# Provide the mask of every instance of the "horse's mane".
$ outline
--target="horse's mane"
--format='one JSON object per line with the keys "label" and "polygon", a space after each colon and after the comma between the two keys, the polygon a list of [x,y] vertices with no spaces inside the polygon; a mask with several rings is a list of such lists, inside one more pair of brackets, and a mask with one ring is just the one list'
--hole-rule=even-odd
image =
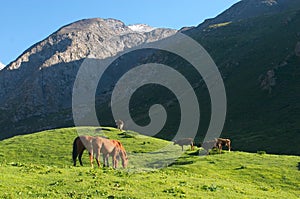
{"label": "horse's mane", "polygon": [[125,157],[127,157],[127,154],[125,149],[121,142],[117,140],[112,140],[112,141],[116,146],[116,148],[117,146],[119,150],[125,154]]}

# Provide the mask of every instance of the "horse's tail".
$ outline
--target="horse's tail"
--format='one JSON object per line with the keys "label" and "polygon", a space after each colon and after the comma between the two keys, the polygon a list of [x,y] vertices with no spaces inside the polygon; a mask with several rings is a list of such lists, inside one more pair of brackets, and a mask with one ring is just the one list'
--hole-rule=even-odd
{"label": "horse's tail", "polygon": [[74,164],[75,167],[76,165],[76,159],[78,154],[77,149],[77,143],[78,139],[81,139],[78,137],[77,136],[74,140],[73,144],[73,148],[72,157]]}

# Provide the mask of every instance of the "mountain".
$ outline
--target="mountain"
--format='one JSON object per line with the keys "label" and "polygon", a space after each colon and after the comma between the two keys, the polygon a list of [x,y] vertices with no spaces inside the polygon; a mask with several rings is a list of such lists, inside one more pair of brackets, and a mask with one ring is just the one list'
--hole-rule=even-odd
{"label": "mountain", "polygon": [[[236,4],[215,18],[211,19],[196,27],[183,28],[180,31],[198,41],[208,52],[216,63],[224,80],[227,94],[227,116],[222,137],[229,137],[232,141],[233,150],[256,151],[263,150],[269,153],[300,154],[298,145],[300,124],[299,106],[300,72],[300,33],[298,28],[300,24],[300,6],[297,0],[244,0]],[[73,85],[79,68],[85,58],[89,56],[94,59],[106,60],[116,55],[124,50],[147,42],[156,41],[175,34],[176,30],[164,29],[154,29],[149,32],[145,30],[144,25],[130,28],[120,21],[112,19],[87,19],[70,24],[60,29],[44,40],[32,46],[0,73],[0,126],[2,130],[1,139],[12,136],[41,130],[74,125],[72,118],[71,102]],[[137,65],[149,63],[159,63],[167,65],[173,65],[175,69],[184,74],[192,85],[199,100],[201,116],[200,127],[197,135],[196,142],[201,142],[208,127],[211,113],[209,93],[201,78],[195,72],[187,61],[171,53],[160,51],[148,51],[141,51],[118,58],[111,66],[103,83],[99,85],[96,95],[96,106],[97,114],[101,116],[101,123],[112,126],[114,122],[110,105],[113,86],[123,73]],[[171,132],[177,132],[180,119],[180,106],[172,93],[167,89],[154,85],[146,85],[142,89],[138,89],[130,101],[130,113],[136,123],[146,126],[150,121],[148,110],[154,104],[162,104],[166,109],[168,116],[165,128],[156,136],[166,139],[172,139]]]}
{"label": "mountain", "polygon": [[[150,31],[149,26],[147,31],[134,30],[118,20],[94,18],[81,20],[63,27],[42,41],[32,46],[14,61],[8,65],[6,69],[0,72],[0,124],[5,129],[6,133],[1,133],[0,138],[9,137],[16,134],[20,134],[59,126],[72,125],[72,119],[71,102],[73,85],[78,69],[85,58],[90,57],[97,59],[105,59],[116,55],[124,50],[141,44],[155,41],[175,34],[176,30],[157,28]],[[54,118],[49,120],[48,116]]]}
{"label": "mountain", "polygon": [[0,62],[0,70],[1,70],[6,66],[4,64]]}
{"label": "mountain", "polygon": [[235,144],[236,149],[250,151],[264,150],[273,153],[299,154],[300,147],[297,143],[300,138],[300,108],[299,94],[300,84],[300,52],[300,32],[298,28],[300,24],[300,1],[295,0],[269,1],[245,0],[236,4],[214,19],[207,21],[195,28],[185,32],[203,45],[213,58],[220,70],[225,83],[227,95],[227,116],[222,136],[231,138]]}
{"label": "mountain", "polygon": [[216,17],[212,19],[208,19],[198,26],[199,29],[203,29],[209,27],[210,25],[223,23],[228,22],[235,22],[264,15],[270,15],[285,11],[289,9],[295,9],[299,8],[300,4],[300,1],[296,0],[241,0],[225,11]]}

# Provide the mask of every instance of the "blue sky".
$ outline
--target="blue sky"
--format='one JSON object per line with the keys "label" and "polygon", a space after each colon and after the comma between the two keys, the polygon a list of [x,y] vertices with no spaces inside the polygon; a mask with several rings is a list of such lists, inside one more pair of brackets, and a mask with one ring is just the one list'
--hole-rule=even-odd
{"label": "blue sky", "polygon": [[0,2],[0,36],[0,62],[7,64],[15,59],[30,46],[45,38],[62,26],[81,19],[98,17],[103,18],[114,18],[122,21],[127,24],[145,23],[155,27],[165,27],[179,29],[184,26],[195,26],[201,23],[205,19],[214,17],[240,0],[237,0],[168,0],[152,0],[150,1],[142,0],[52,0],[11,0]]}

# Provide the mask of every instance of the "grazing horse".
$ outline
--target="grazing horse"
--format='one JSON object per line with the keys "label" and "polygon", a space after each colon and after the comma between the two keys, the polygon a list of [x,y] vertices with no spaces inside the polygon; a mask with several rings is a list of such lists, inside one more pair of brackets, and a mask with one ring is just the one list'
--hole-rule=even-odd
{"label": "grazing horse", "polygon": [[175,141],[177,140],[174,141],[174,145],[177,144],[182,147],[182,152],[183,150],[183,146],[185,145],[189,145],[191,146],[191,150],[194,150],[194,142],[192,138],[184,138],[179,140]]}
{"label": "grazing horse", "polygon": [[[122,163],[122,167],[125,168],[126,168],[128,163],[128,159],[126,151],[124,147],[121,143],[120,141],[116,140],[111,140],[115,145],[116,146],[115,151],[116,149],[115,153],[117,153],[117,161],[115,163],[115,167],[117,168],[119,157],[121,157]],[[108,156],[107,158],[107,164],[108,162]]]}
{"label": "grazing horse", "polygon": [[108,166],[108,157],[111,156],[112,156],[112,158],[113,168],[117,168],[118,162],[118,157],[120,156],[122,160],[122,164],[124,169],[127,166],[128,160],[126,152],[123,146],[119,141],[115,140],[111,140],[104,138],[98,137],[94,137],[92,140],[93,152],[94,150],[96,160],[98,165],[98,167],[100,167],[100,163],[99,159],[100,157],[100,153],[103,153],[103,158],[104,166]]}
{"label": "grazing horse", "polygon": [[212,140],[206,141],[202,143],[202,147],[206,152],[207,150],[207,154],[209,154],[209,150],[215,148],[217,148],[217,139]]}
{"label": "grazing horse", "polygon": [[123,131],[124,126],[124,122],[121,120],[116,120],[115,123],[116,121],[117,128],[121,131]]}
{"label": "grazing horse", "polygon": [[83,166],[82,161],[82,155],[85,149],[87,149],[89,154],[90,163],[93,168],[93,163],[92,165],[93,160],[93,156],[92,139],[94,137],[90,136],[80,136],[76,137],[73,143],[73,148],[72,157],[74,165],[75,167],[76,165],[76,163],[77,155],[81,166]]}
{"label": "grazing horse", "polygon": [[220,154],[222,150],[222,146],[224,146],[224,145],[228,147],[228,151],[231,151],[231,143],[230,139],[218,138],[217,141],[216,146],[218,147],[219,151]]}

